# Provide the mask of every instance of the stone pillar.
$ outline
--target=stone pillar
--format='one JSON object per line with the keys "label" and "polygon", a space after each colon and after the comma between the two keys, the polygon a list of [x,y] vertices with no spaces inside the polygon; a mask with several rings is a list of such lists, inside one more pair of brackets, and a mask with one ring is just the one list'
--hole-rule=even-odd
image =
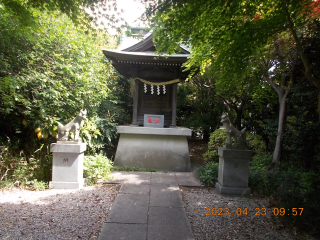
{"label": "stone pillar", "polygon": [[176,126],[176,116],[177,100],[177,83],[174,83],[172,86],[172,122],[170,126],[170,128],[175,128]]}
{"label": "stone pillar", "polygon": [[249,166],[249,162],[252,157],[252,151],[248,150],[231,149],[227,149],[224,147],[218,149],[219,160],[219,164],[218,181],[215,186],[220,193],[229,194],[237,194],[241,195],[250,194],[250,188],[248,188]]}
{"label": "stone pillar", "polygon": [[135,87],[133,95],[133,113],[132,122],[131,126],[135,126],[139,125],[137,123],[137,117],[138,105],[138,101],[139,89],[138,80],[133,80],[135,81],[134,85]]}
{"label": "stone pillar", "polygon": [[82,188],[84,184],[83,173],[83,166],[84,152],[86,149],[86,143],[66,142],[58,142],[56,143],[52,143],[50,147],[50,151],[53,152],[52,178],[52,180],[50,183],[50,186],[57,189],[78,189]]}

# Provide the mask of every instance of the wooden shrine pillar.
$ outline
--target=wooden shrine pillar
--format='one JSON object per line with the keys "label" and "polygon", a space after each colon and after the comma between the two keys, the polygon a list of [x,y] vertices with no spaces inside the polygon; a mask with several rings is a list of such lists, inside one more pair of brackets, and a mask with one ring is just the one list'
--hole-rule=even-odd
{"label": "wooden shrine pillar", "polygon": [[178,127],[176,125],[176,116],[177,100],[177,83],[174,83],[172,87],[172,124],[171,122],[170,128],[174,128]]}
{"label": "wooden shrine pillar", "polygon": [[138,81],[139,80],[135,79],[134,85],[133,102],[133,113],[132,122],[131,126],[138,126],[137,121],[138,104],[138,98],[139,92]]}

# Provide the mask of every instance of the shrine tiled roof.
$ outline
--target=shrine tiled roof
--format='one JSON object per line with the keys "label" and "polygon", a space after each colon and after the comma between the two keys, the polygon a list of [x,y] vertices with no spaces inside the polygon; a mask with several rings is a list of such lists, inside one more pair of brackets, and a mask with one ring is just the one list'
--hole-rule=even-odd
{"label": "shrine tiled roof", "polygon": [[175,73],[175,78],[186,78],[189,73],[183,70],[183,65],[187,60],[190,55],[189,49],[185,46],[181,46],[180,52],[172,55],[160,55],[156,53],[155,43],[154,45],[152,31],[147,31],[146,28],[138,27],[132,27],[132,32],[131,36],[121,36],[120,43],[118,49],[106,49],[102,50],[107,59],[109,59],[118,72],[126,77],[131,77],[144,75],[146,79],[153,79],[157,78],[162,79],[171,79],[173,75],[169,72]]}
{"label": "shrine tiled roof", "polygon": [[[153,57],[160,56],[155,53],[155,47],[153,41],[153,37],[152,30],[147,32],[145,27],[131,27],[132,32],[131,36],[123,35],[120,38],[120,42],[119,46],[117,50],[107,49],[103,50],[106,56],[109,52],[115,54],[121,54],[141,56],[143,55],[148,56],[155,56]],[[187,46],[181,44],[181,49],[180,53],[172,55],[161,55],[167,57],[180,57],[184,58],[189,56],[190,52]]]}

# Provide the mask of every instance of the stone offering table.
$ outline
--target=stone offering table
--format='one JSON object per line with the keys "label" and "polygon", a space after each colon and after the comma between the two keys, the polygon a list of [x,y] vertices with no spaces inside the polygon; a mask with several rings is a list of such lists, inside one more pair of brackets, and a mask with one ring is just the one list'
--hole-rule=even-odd
{"label": "stone offering table", "polygon": [[118,126],[117,130],[120,136],[114,163],[115,166],[123,166],[147,168],[153,168],[159,170],[163,170],[179,172],[191,172],[191,166],[188,147],[187,137],[191,135],[191,130],[186,128],[158,128],[144,127],[122,126]]}
{"label": "stone offering table", "polygon": [[237,194],[241,195],[250,194],[250,188],[248,188],[249,164],[249,162],[252,156],[252,151],[248,150],[233,149],[229,149],[222,147],[218,149],[219,160],[219,164],[218,181],[215,186],[220,193],[229,194]]}
{"label": "stone offering table", "polygon": [[53,152],[52,180],[50,184],[53,188],[62,189],[78,189],[82,188],[84,184],[83,173],[83,166],[84,152],[86,149],[86,144],[69,141],[59,141],[56,143],[52,143],[50,147],[50,151]]}

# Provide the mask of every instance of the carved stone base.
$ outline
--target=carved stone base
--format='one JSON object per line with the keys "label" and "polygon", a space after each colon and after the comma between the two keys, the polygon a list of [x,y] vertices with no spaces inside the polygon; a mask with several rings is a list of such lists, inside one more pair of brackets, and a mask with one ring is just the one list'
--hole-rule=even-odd
{"label": "carved stone base", "polygon": [[57,144],[78,144],[82,143],[81,139],[79,140],[70,140],[66,141],[60,140],[57,141]]}
{"label": "carved stone base", "polygon": [[225,187],[221,186],[218,182],[216,184],[215,182],[215,187],[221,194],[225,194],[240,195],[247,195],[251,193],[251,192],[250,188],[241,188]]}
{"label": "carved stone base", "polygon": [[86,149],[86,143],[64,143],[58,142],[60,143],[55,143],[51,144],[50,149],[53,154],[52,176],[52,180],[50,184],[53,188],[70,189],[78,189],[82,188],[84,183],[83,174],[83,164],[84,152]]}
{"label": "carved stone base", "polygon": [[118,126],[117,129],[120,137],[115,157],[114,165],[123,167],[124,166],[146,168],[151,168],[159,170],[163,170],[179,172],[191,172],[191,165],[188,147],[187,137],[191,135],[191,130],[186,128],[154,128],[142,127]]}
{"label": "carved stone base", "polygon": [[51,188],[60,189],[81,189],[83,187],[84,183],[84,178],[82,182],[66,182],[56,181],[52,181],[49,183],[49,187]]}
{"label": "carved stone base", "polygon": [[218,148],[219,162],[218,182],[216,186],[220,193],[233,194],[250,194],[250,189],[248,188],[249,166],[249,162],[252,156],[252,151],[248,150],[229,149],[223,148]]}

